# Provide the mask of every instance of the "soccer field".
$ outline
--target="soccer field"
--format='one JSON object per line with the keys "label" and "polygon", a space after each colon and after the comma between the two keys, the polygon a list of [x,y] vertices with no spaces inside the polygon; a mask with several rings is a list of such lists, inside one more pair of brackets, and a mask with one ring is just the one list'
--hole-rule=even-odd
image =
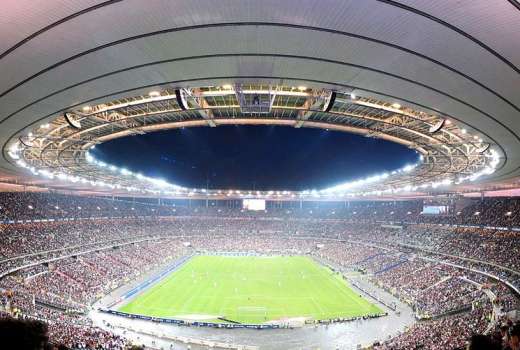
{"label": "soccer field", "polygon": [[273,257],[251,256],[195,256],[170,275],[123,306],[118,310],[128,313],[159,317],[203,319],[207,321],[221,322],[219,317],[238,322],[259,324],[264,322],[289,318],[306,317],[313,319],[325,319],[360,316],[382,312],[380,308],[355,293],[340,276],[309,258],[301,256],[279,256]]}

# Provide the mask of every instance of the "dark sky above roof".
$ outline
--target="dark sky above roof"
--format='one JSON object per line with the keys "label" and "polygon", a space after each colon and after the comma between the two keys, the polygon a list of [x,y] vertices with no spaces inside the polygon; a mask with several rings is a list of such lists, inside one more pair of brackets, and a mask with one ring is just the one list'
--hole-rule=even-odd
{"label": "dark sky above roof", "polygon": [[397,169],[418,161],[418,155],[415,151],[394,143],[352,134],[313,129],[272,126],[220,126],[216,128],[192,128],[165,131],[117,139],[97,146],[91,153],[99,160],[146,175],[165,179],[181,186],[202,188],[203,187],[227,189],[290,190],[320,189],[340,183]]}

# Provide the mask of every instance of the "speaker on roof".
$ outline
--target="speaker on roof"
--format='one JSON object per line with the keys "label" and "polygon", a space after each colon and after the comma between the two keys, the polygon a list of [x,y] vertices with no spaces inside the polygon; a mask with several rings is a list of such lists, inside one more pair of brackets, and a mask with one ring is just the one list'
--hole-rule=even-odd
{"label": "speaker on roof", "polygon": [[431,133],[435,133],[439,131],[444,125],[445,121],[445,119],[441,119],[435,124],[429,128],[429,132]]}
{"label": "speaker on roof", "polygon": [[336,92],[332,91],[330,96],[328,100],[323,109],[325,113],[326,112],[329,112],[332,108],[334,104],[336,97]]}
{"label": "speaker on roof", "polygon": [[483,143],[482,147],[481,147],[476,151],[479,153],[484,153],[489,149],[491,145],[488,143],[484,144]]}
{"label": "speaker on roof", "polygon": [[176,90],[175,91],[176,99],[178,104],[182,110],[187,110],[189,107],[185,97],[185,95],[182,90],[183,89],[178,89]]}
{"label": "speaker on roof", "polygon": [[23,139],[20,135],[19,140],[19,141],[23,146],[28,147],[32,147],[32,142],[30,141],[28,142],[23,140]]}
{"label": "speaker on roof", "polygon": [[81,129],[81,123],[78,116],[75,114],[71,112],[65,112],[64,115],[65,120],[66,120],[69,125],[70,126],[75,129]]}

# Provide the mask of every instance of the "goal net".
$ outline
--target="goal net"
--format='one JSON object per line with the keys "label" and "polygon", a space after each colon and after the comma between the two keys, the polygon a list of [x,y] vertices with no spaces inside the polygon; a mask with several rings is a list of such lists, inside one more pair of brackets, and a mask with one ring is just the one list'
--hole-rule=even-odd
{"label": "goal net", "polygon": [[244,324],[245,323],[260,324],[268,321],[267,315],[268,313],[268,308],[261,306],[242,306],[237,308],[237,313],[238,319],[242,320]]}

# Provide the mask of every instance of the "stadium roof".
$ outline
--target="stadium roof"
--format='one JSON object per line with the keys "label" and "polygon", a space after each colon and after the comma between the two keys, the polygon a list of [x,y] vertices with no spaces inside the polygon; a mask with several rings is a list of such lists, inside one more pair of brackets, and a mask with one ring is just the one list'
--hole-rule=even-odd
{"label": "stadium roof", "polygon": [[[459,2],[447,1],[338,0],[302,1],[192,1],[70,1],[66,0],[22,1],[3,2],[0,26],[0,140],[2,147],[1,168],[4,173],[27,174],[8,153],[14,144],[45,165],[49,171],[93,174],[92,163],[86,173],[86,152],[91,145],[112,137],[160,129],[168,122],[183,122],[210,126],[241,120],[245,123],[270,123],[309,127],[359,127],[370,137],[382,137],[406,144],[421,151],[426,160],[416,171],[427,171],[432,176],[451,174],[466,176],[485,170],[492,149],[500,160],[484,180],[495,185],[513,180],[520,175],[520,6],[516,0]],[[53,140],[36,139],[36,133],[64,125],[66,111],[73,112],[69,121],[80,121],[82,128],[98,130],[74,142],[63,139],[73,133],[73,125]],[[138,100],[131,113],[146,112],[146,117],[122,123],[117,115],[101,115],[104,107]],[[451,129],[454,138],[447,141],[445,155],[423,137],[448,137]],[[54,156],[43,155],[35,146],[53,149]],[[254,110],[266,97],[269,111]],[[157,117],[150,118],[146,108],[156,108]],[[463,158],[467,166],[456,165]],[[414,173],[417,180],[426,173]],[[406,178],[400,185],[411,186]],[[333,105],[328,105],[334,91]]]}

